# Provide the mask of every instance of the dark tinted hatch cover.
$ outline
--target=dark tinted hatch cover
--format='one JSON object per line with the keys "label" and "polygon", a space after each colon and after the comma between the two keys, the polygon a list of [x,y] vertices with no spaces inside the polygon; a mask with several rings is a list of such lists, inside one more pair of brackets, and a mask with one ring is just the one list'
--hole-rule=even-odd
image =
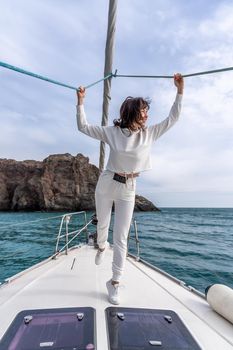
{"label": "dark tinted hatch cover", "polygon": [[151,350],[156,349],[165,350],[199,350],[201,349],[177,314],[170,310],[160,310],[132,308],[110,307],[105,310],[106,314],[109,340],[109,348],[112,350]]}
{"label": "dark tinted hatch cover", "polygon": [[67,308],[36,310],[28,310],[20,312],[16,317],[3,337],[0,343],[0,350],[92,350],[96,349],[95,333],[95,309],[88,307],[82,307],[78,308]]}

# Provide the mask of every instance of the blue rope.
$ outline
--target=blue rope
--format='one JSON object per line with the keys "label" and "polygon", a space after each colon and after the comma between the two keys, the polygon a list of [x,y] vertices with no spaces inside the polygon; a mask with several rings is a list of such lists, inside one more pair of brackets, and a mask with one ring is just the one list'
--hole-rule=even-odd
{"label": "blue rope", "polygon": [[[8,64],[0,61],[0,66],[1,66],[8,69],[16,71],[20,73],[28,75],[38,79],[40,79],[54,84],[65,87],[70,89],[77,90],[77,87],[72,86],[67,84],[62,83],[51,79],[25,70]],[[113,76],[111,72],[110,74],[109,74],[103,78],[85,87],[86,89],[91,87],[100,82],[109,78]]]}
{"label": "blue rope", "polygon": [[[0,61],[0,66],[1,66],[8,69],[16,71],[20,73],[34,77],[54,84],[68,88],[75,90],[77,90],[77,87],[62,83],[43,76],[30,72],[15,66],[10,65],[6,63]],[[116,77],[123,77],[144,78],[173,78],[173,75],[118,75],[116,70],[115,73],[110,73],[103,78],[95,82],[90,84],[85,87],[87,89],[109,78]],[[223,68],[219,69],[200,72],[188,74],[184,74],[183,77],[188,77],[201,75],[217,73],[227,71],[233,70],[233,67],[229,67],[227,68]]]}
{"label": "blue rope", "polygon": [[[175,76],[171,75],[119,75],[115,73],[115,74],[111,75],[114,77],[124,77],[141,78],[172,78]],[[233,67],[227,67],[229,68],[224,68],[213,70],[200,72],[188,74],[181,75],[184,77],[188,77],[201,75],[217,73],[227,71],[233,70]]]}
{"label": "blue rope", "polygon": [[99,83],[100,82],[112,77],[114,75],[111,73],[109,74],[103,78],[95,82],[90,84],[90,85],[85,86],[85,89],[87,89]]}

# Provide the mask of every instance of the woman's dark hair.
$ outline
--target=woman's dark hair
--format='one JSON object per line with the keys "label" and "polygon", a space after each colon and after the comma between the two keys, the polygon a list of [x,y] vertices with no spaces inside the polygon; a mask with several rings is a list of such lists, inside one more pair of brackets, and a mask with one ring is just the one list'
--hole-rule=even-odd
{"label": "woman's dark hair", "polygon": [[146,108],[149,109],[151,100],[140,97],[138,97],[134,98],[130,96],[128,96],[122,104],[120,108],[120,118],[113,121],[114,125],[114,126],[118,126],[122,128],[127,128],[131,130],[131,131],[135,131],[135,127],[134,126],[135,122],[140,125],[141,128],[143,128],[143,123],[141,119],[141,110]]}

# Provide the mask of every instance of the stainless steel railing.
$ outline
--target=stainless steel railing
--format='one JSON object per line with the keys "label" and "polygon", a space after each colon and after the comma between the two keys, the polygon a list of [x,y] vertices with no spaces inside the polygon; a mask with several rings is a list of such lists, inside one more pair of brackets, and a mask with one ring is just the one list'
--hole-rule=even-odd
{"label": "stainless steel railing", "polygon": [[[63,215],[61,221],[56,241],[55,251],[53,257],[55,258],[56,256],[64,251],[67,256],[69,248],[71,242],[83,232],[85,232],[86,238],[86,243],[90,242],[89,241],[89,237],[88,226],[92,223],[92,219],[87,223],[87,216],[85,211],[79,211],[81,212],[68,213]],[[140,259],[140,242],[138,236],[138,232],[136,219],[133,218],[131,224],[128,236],[127,249],[128,251],[129,249],[130,240],[134,240],[136,244],[136,248],[137,252],[136,259],[138,262]],[[83,216],[84,224],[82,228],[75,230],[70,231],[70,223],[73,218],[78,216]],[[65,239],[65,244],[59,250],[59,245],[62,239]],[[132,230],[135,233],[132,236]]]}
{"label": "stainless steel railing", "polygon": [[[88,231],[88,227],[91,223],[92,221],[91,219],[88,223],[87,220],[87,216],[85,211],[79,211],[81,212],[76,212],[65,214],[62,217],[58,234],[56,242],[56,244],[54,256],[55,257],[59,254],[65,250],[66,256],[68,253],[68,251],[70,243],[78,236],[83,232],[85,232],[86,236],[86,243],[88,243],[88,239],[89,235]],[[69,231],[69,225],[72,219],[78,216],[83,216],[84,224],[84,226],[80,229]],[[58,249],[60,241],[64,238],[65,238],[65,245],[61,247],[63,248]]]}
{"label": "stainless steel railing", "polygon": [[[133,218],[131,223],[129,232],[128,237],[127,252],[128,254],[129,249],[130,239],[134,240],[136,244],[136,248],[137,252],[136,259],[138,262],[140,259],[140,243],[138,235],[137,223],[135,218]],[[131,236],[132,228],[133,226],[134,230],[134,236]]]}

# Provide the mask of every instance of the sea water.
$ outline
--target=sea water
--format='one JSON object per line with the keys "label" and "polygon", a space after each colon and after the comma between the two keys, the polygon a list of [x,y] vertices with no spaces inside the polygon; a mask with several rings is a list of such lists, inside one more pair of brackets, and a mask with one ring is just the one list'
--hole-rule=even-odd
{"label": "sea water", "polygon": [[[143,259],[203,292],[208,285],[215,283],[223,283],[233,288],[233,209],[191,208],[164,208],[159,212],[139,212],[134,214],[137,224],[140,243],[140,255]],[[52,255],[55,250],[56,239],[60,225],[62,213],[45,213],[39,212],[27,213],[17,212],[19,213],[0,212],[0,282],[11,276]],[[70,229],[75,230],[81,228],[83,224],[83,219],[72,222],[73,218],[70,223]],[[133,238],[130,242],[130,251],[136,254],[136,245]],[[76,245],[80,241],[85,242],[85,234],[74,240]],[[94,232],[96,227],[91,224],[90,231]],[[89,220],[93,213],[89,212],[87,215]],[[134,236],[133,226],[130,234]],[[109,241],[112,241],[111,229]]]}

